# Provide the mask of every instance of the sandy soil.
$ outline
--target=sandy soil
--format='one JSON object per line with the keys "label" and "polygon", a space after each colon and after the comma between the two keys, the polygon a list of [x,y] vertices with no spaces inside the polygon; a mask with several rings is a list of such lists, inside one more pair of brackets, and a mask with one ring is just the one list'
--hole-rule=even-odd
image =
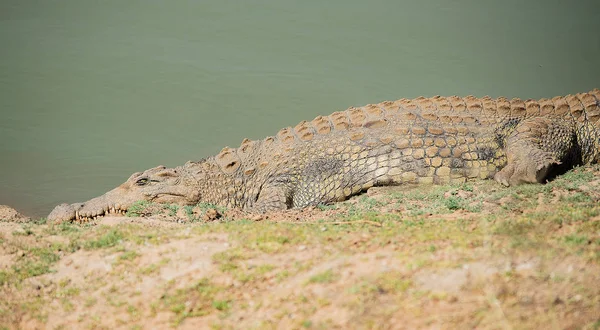
{"label": "sandy soil", "polygon": [[505,188],[488,181],[455,186],[378,188],[338,205],[255,216],[229,210],[148,206],[144,217],[106,217],[93,224],[47,224],[28,221],[4,207],[0,209],[0,272],[0,328],[16,329],[148,329],[169,328],[192,329],[214,328],[251,329],[329,328],[390,329],[415,328],[452,328],[503,329],[571,328],[598,329],[600,323],[600,167],[579,169],[546,185]]}

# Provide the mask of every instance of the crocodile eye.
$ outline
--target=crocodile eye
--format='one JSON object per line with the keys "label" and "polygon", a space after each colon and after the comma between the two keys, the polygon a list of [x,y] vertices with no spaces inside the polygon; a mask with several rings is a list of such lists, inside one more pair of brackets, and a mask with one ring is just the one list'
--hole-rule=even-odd
{"label": "crocodile eye", "polygon": [[141,178],[136,181],[136,185],[138,186],[142,186],[148,184],[149,182],[148,178]]}

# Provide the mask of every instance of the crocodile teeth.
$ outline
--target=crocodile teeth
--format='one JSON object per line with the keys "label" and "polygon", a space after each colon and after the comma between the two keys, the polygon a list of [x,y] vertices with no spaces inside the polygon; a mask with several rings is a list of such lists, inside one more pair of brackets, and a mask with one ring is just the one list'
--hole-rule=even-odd
{"label": "crocodile teeth", "polygon": [[127,209],[119,207],[111,206],[107,206],[100,210],[87,212],[79,210],[76,210],[74,219],[82,223],[94,221],[106,216],[126,216],[127,212]]}

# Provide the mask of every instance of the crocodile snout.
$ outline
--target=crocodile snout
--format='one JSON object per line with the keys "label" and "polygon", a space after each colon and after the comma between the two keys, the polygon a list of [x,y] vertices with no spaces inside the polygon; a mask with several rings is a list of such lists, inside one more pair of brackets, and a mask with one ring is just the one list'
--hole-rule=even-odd
{"label": "crocodile snout", "polygon": [[109,205],[109,203],[100,202],[96,199],[83,203],[68,204],[64,203],[55,207],[48,216],[48,220],[54,223],[58,223],[75,221],[82,222],[88,222],[92,220],[95,220],[99,217],[112,215],[116,216],[123,215],[127,212],[127,208],[120,205]]}

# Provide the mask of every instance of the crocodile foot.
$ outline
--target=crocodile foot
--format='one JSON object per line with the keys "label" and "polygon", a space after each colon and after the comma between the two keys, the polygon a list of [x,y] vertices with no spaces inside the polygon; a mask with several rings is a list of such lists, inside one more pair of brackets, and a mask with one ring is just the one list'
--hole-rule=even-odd
{"label": "crocodile foot", "polygon": [[548,161],[542,164],[532,161],[522,161],[520,162],[513,162],[506,165],[502,170],[495,174],[494,179],[501,184],[505,186],[513,186],[525,183],[544,183],[546,182],[551,168],[560,164],[560,162],[554,161]]}

